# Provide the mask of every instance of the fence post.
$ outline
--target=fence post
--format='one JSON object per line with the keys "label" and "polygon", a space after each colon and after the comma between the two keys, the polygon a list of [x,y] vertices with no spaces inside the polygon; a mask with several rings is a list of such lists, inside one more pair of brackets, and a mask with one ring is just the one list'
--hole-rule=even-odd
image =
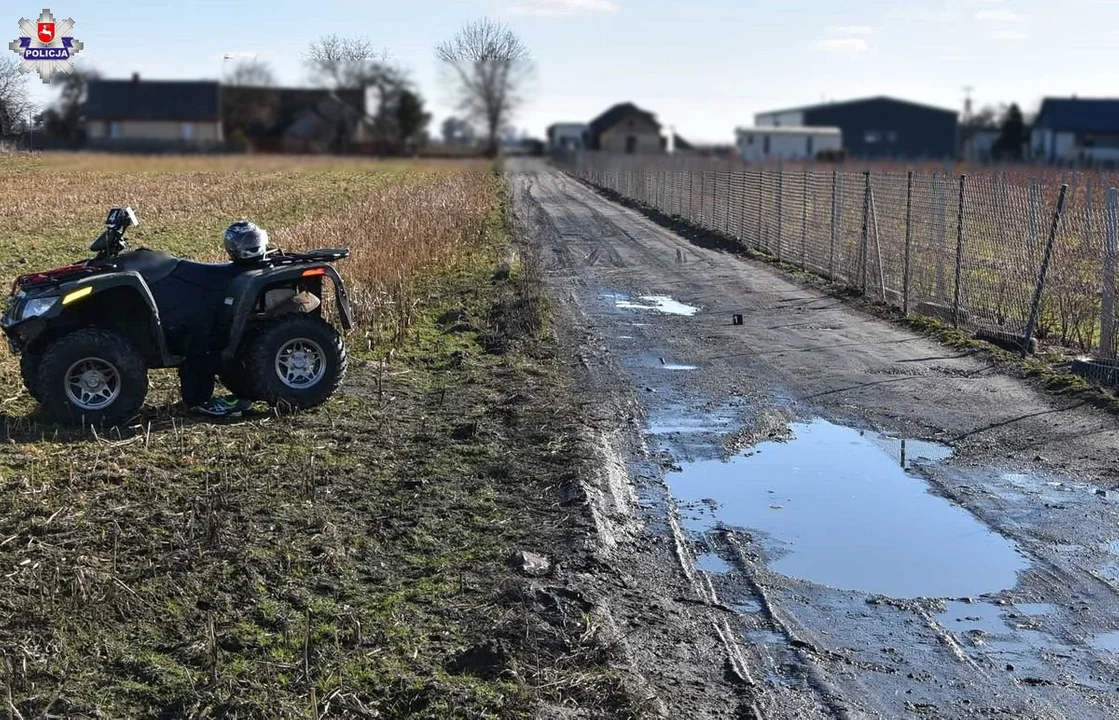
{"label": "fence post", "polygon": [[689,188],[688,214],[687,218],[689,221],[694,223],[695,205],[694,180],[694,170],[688,170]]}
{"label": "fence post", "polygon": [[779,168],[777,178],[777,185],[776,208],[777,215],[776,222],[776,256],[779,263],[782,259],[782,245],[783,239],[782,235],[783,227],[783,182],[784,170]]}
{"label": "fence post", "polygon": [[717,229],[716,206],[718,187],[719,171],[716,169],[713,174],[714,174],[712,192],[712,207],[710,227],[713,231]]}
{"label": "fence post", "polygon": [[[739,220],[736,235],[737,239],[741,241],[745,239],[746,219],[747,202],[746,197],[746,191],[748,171],[742,172],[742,186],[743,194],[740,199],[740,205]],[[747,245],[749,244],[747,239]]]}
{"label": "fence post", "polygon": [[801,270],[806,270],[807,242],[808,189],[809,185],[809,170],[803,171],[802,190],[802,214],[801,255],[800,266]]}
{"label": "fence post", "polygon": [[724,233],[729,237],[730,233],[731,199],[733,193],[734,181],[734,174],[731,170],[728,174],[728,186],[726,194]]}
{"label": "fence post", "polygon": [[838,212],[838,170],[833,170],[832,176],[831,199],[830,235],[829,246],[828,278],[831,283],[835,281],[834,267],[836,234],[836,228]]}
{"label": "fence post", "polygon": [[862,232],[859,256],[859,261],[861,268],[861,291],[865,295],[867,289],[869,268],[868,255],[869,227],[870,193],[870,171],[864,171],[864,201],[862,225]]}
{"label": "fence post", "polygon": [[703,216],[706,210],[704,202],[705,196],[707,191],[706,186],[706,171],[700,170],[700,191],[697,198],[698,206],[698,210],[696,214],[696,224],[700,227],[707,227]]}
{"label": "fence post", "polygon": [[957,227],[957,236],[953,309],[953,326],[958,328],[960,323],[960,305],[964,233],[963,229],[965,196],[965,185],[966,175],[961,174],[959,181],[959,197]]}
{"label": "fence post", "polygon": [[[758,206],[757,229],[757,239],[755,247],[762,248],[762,218],[764,207],[763,199],[764,189],[764,180],[765,170],[759,170],[758,189]],[[764,248],[768,251],[768,247]]]}
{"label": "fence post", "polygon": [[886,284],[884,270],[884,265],[882,257],[879,227],[877,217],[876,205],[873,193],[873,188],[871,185],[870,192],[870,206],[872,223],[876,252],[876,258],[878,271],[879,291],[879,298],[882,303],[886,305]]}
{"label": "fence post", "polygon": [[1101,335],[1100,348],[1102,357],[1111,358],[1116,357],[1115,336],[1116,255],[1119,242],[1119,190],[1113,187],[1108,191],[1105,218],[1105,238],[1101,316]]}
{"label": "fence post", "polygon": [[1056,210],[1053,215],[1050,231],[1031,307],[1030,314],[1021,350],[1023,356],[1027,355],[1035,331],[1040,309],[1045,281],[1052,254],[1056,233],[1062,217],[1065,205],[1068,185],[1062,184]]}
{"label": "fence post", "polygon": [[909,317],[909,303],[911,268],[912,213],[912,202],[913,172],[909,170],[907,181],[906,218],[906,225],[904,251],[903,286],[903,316]]}
{"label": "fence post", "polygon": [[1091,247],[1092,230],[1093,200],[1094,188],[1091,176],[1089,176],[1086,181],[1085,221],[1085,225],[1083,245],[1086,249]]}

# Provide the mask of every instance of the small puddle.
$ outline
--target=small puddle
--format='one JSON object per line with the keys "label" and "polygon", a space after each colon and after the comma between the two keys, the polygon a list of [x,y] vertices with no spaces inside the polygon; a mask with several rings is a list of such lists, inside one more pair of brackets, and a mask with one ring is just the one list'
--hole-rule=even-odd
{"label": "small puddle", "polygon": [[712,514],[684,520],[690,530],[703,533],[719,522],[760,532],[770,552],[770,568],[776,572],[840,589],[876,593],[899,598],[972,596],[1012,588],[1027,562],[1011,542],[989,529],[967,511],[932,493],[924,479],[907,471],[915,456],[932,460],[948,458],[949,449],[925,443],[907,443],[904,458],[899,441],[822,421],[793,424],[794,441],[765,443],[731,461],[711,460],[685,464],[682,471],[668,476],[674,496],[684,504],[712,500],[718,509]]}
{"label": "small puddle", "polygon": [[673,363],[666,363],[661,366],[664,370],[673,371],[691,371],[698,370],[699,366]]}
{"label": "small puddle", "polygon": [[665,314],[684,316],[693,316],[698,312],[698,308],[684,304],[669,296],[657,295],[643,295],[634,300],[622,294],[610,293],[603,297],[613,298],[615,307],[621,309],[653,311]]}
{"label": "small puddle", "polygon": [[986,603],[970,603],[954,601],[946,604],[946,610],[937,615],[938,622],[948,630],[958,633],[981,631],[989,635],[996,635],[1010,632],[1010,628],[1003,619],[999,607]]}
{"label": "small puddle", "polygon": [[706,553],[697,557],[696,564],[698,568],[706,572],[714,574],[722,574],[730,572],[731,568],[729,564],[716,554],[712,553]]}
{"label": "small puddle", "polygon": [[1119,632],[1110,632],[1096,636],[1087,643],[1094,648],[1110,653],[1119,653]]}

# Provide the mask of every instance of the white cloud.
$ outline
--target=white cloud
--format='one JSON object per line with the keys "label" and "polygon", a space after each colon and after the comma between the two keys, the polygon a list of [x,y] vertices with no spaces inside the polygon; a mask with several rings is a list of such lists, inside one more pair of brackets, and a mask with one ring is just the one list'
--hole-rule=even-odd
{"label": "white cloud", "polygon": [[621,9],[620,4],[614,0],[517,0],[509,6],[509,10],[512,14],[540,17],[561,17],[590,14],[615,13]]}
{"label": "white cloud", "polygon": [[1014,21],[1022,19],[1022,16],[1010,9],[1000,9],[996,10],[984,10],[978,11],[975,15],[975,20],[986,21]]}
{"label": "white cloud", "polygon": [[840,26],[830,28],[830,32],[833,34],[851,37],[852,36],[868,36],[874,34],[875,28],[864,25],[853,25],[851,26]]}
{"label": "white cloud", "polygon": [[858,53],[863,52],[869,49],[869,45],[865,39],[854,37],[848,38],[840,38],[825,40],[818,43],[818,49],[830,52],[847,52]]}
{"label": "white cloud", "polygon": [[992,32],[992,38],[997,40],[1016,41],[1028,39],[1028,35],[1024,32],[1016,30],[997,30]]}

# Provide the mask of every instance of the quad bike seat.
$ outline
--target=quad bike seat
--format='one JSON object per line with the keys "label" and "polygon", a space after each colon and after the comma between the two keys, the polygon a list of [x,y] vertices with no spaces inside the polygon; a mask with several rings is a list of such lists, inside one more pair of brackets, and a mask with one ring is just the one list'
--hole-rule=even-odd
{"label": "quad bike seat", "polygon": [[151,288],[165,281],[172,280],[173,284],[190,286],[207,291],[223,291],[229,287],[234,277],[246,269],[242,266],[236,266],[230,262],[206,263],[183,259],[163,252],[141,249],[119,255],[112,263],[121,270],[137,271]]}
{"label": "quad bike seat", "polygon": [[206,263],[188,260],[179,260],[169,276],[186,284],[200,288],[206,291],[214,291],[225,292],[229,287],[234,277],[246,270],[244,266],[235,265],[231,262],[213,263]]}

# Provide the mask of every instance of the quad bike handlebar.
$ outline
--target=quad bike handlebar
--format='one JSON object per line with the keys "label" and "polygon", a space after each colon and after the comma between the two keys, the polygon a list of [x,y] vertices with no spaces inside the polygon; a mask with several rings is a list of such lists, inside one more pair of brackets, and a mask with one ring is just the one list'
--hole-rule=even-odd
{"label": "quad bike handlebar", "polygon": [[114,208],[109,211],[106,221],[106,230],[90,245],[90,250],[98,252],[97,259],[101,260],[116,256],[128,248],[128,244],[124,237],[124,233],[128,228],[140,225],[138,219],[131,206],[122,208]]}

